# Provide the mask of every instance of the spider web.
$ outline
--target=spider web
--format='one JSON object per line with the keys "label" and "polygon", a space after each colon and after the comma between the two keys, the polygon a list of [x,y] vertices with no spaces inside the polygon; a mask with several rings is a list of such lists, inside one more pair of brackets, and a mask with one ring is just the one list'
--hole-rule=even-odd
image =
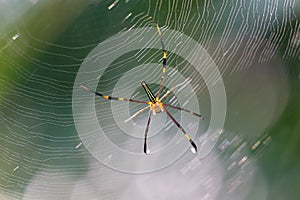
{"label": "spider web", "polygon": [[[299,47],[300,41],[299,2],[295,0],[242,0],[228,1],[160,0],[154,1],[115,0],[110,1],[92,0],[71,1],[1,0],[0,49],[0,136],[0,199],[72,199],[199,199],[203,200],[230,199],[299,199],[299,193],[296,187],[299,183],[299,161],[296,153],[299,139],[299,95],[295,92],[299,87]],[[183,33],[197,42],[206,51],[217,67],[225,86],[227,105],[225,125],[218,135],[207,131],[211,120],[213,104],[207,83],[202,76],[186,58],[170,52],[174,50],[187,51],[189,47],[179,35],[165,36],[168,58],[165,92],[173,85],[181,86],[165,100],[173,105],[182,106],[194,111],[193,94],[205,120],[200,122],[196,118],[171,109],[172,115],[182,123],[187,130],[196,130],[193,138],[197,144],[205,150],[207,141],[213,139],[218,142],[203,158],[182,150],[178,159],[156,172],[143,174],[125,173],[109,168],[110,155],[100,162],[88,151],[98,130],[92,131],[89,137],[91,144],[83,144],[75,125],[72,105],[75,79],[82,64],[89,61],[89,55],[98,44],[109,42],[112,36],[138,28],[154,27],[160,25],[163,33],[172,30]],[[150,49],[144,44],[144,48],[121,55],[108,66],[101,77],[92,80],[97,82],[97,90],[109,95],[123,93],[128,95],[128,88],[139,84],[139,76],[144,79],[160,79],[162,49]],[[123,104],[119,102],[109,102],[95,97],[96,118],[86,118],[83,123],[99,123],[113,146],[134,154],[142,153],[143,133],[148,112],[144,113],[132,121],[136,125],[128,133],[117,125],[115,115],[125,118],[142,108],[139,104]],[[187,144],[175,125],[161,115],[157,115],[153,120],[149,142],[154,151],[163,151],[165,146],[182,138],[181,143]],[[169,157],[162,154],[153,163],[142,159],[129,162],[127,157],[116,158],[121,165],[148,167],[165,160]],[[148,39],[142,32],[124,39],[124,43],[128,41],[140,42],[149,39],[149,44],[160,42],[157,34]],[[98,58],[111,55],[124,47],[121,42],[106,49]],[[135,88],[129,96],[141,100],[147,100],[141,88]],[[137,74],[124,84],[119,81],[132,70]],[[110,153],[111,149],[97,146],[98,154]],[[156,92],[158,88],[157,82],[148,84]],[[152,70],[151,64],[156,63],[159,70]],[[89,85],[91,80],[87,77],[82,83]],[[208,60],[203,59],[202,66],[209,65]],[[82,108],[92,102],[82,101]],[[213,73],[209,80],[213,80],[217,77]],[[177,152],[173,151],[166,155],[172,156]],[[98,74],[102,66],[94,74]]]}

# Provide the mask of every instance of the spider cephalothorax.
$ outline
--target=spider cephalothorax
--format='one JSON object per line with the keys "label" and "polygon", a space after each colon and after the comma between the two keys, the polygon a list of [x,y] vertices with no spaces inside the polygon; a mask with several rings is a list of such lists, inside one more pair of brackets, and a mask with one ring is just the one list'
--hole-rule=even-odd
{"label": "spider cephalothorax", "polygon": [[156,105],[155,103],[153,107],[155,108],[151,108],[156,112],[154,113],[161,113],[159,112],[163,111],[163,104],[161,102],[157,102]]}
{"label": "spider cephalothorax", "polygon": [[163,103],[159,101],[154,102],[156,103],[149,102],[150,106],[150,108],[153,112],[154,114],[162,112],[164,108],[163,107]]}

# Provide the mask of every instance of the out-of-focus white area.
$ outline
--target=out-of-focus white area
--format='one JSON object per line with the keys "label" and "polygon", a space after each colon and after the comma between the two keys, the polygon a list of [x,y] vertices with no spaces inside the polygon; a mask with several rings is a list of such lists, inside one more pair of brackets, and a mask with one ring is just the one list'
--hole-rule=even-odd
{"label": "out-of-focus white area", "polygon": [[18,21],[20,22],[21,17],[35,4],[40,0],[0,0],[0,17],[1,21],[0,26],[0,35],[1,37],[1,32],[5,31],[6,28],[10,28],[6,26],[8,26],[12,25]]}
{"label": "out-of-focus white area", "polygon": [[256,168],[255,161],[244,156],[237,165],[234,170],[226,168],[219,153],[212,152],[210,155],[203,159],[199,159],[195,157],[184,158],[168,168],[153,173],[139,174],[133,174],[121,173],[105,167],[95,160],[91,159],[89,165],[89,169],[84,175],[78,176],[59,169],[51,170],[40,170],[26,187],[23,200],[42,200],[65,199],[77,200],[88,199],[98,200],[103,199],[128,199],[135,200],[170,199],[179,200],[183,199],[216,200],[220,199],[227,200],[238,200],[246,198],[252,190],[257,190],[254,194],[255,199],[266,200],[267,190],[266,183],[264,177],[260,171]]}
{"label": "out-of-focus white area", "polygon": [[60,169],[54,169],[50,170],[41,170],[40,172],[36,173],[34,177],[32,178],[30,182],[26,187],[23,198],[21,199],[26,200],[42,200],[69,199],[70,191],[71,191],[73,187],[72,174],[67,174],[64,170]]}

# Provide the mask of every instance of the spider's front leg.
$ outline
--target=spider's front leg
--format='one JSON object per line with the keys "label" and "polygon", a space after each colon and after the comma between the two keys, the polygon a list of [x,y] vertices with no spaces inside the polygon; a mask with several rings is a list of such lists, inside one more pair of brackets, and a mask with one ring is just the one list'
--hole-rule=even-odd
{"label": "spider's front leg", "polygon": [[151,118],[152,114],[152,110],[150,109],[149,115],[146,128],[145,132],[144,141],[144,152],[147,156],[150,152],[151,151],[147,149],[147,137],[149,129]]}
{"label": "spider's front leg", "polygon": [[197,147],[196,145],[189,135],[183,128],[175,119],[168,111],[166,108],[163,108],[163,111],[166,112],[166,113],[176,125],[184,134],[186,138],[190,143],[192,147],[191,150],[194,153],[198,152],[197,151]]}

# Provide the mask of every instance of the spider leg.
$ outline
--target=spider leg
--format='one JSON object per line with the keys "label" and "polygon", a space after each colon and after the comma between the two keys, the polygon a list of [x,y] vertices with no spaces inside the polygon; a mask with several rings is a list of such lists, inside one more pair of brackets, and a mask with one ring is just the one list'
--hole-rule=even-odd
{"label": "spider leg", "polygon": [[174,87],[168,90],[160,99],[160,101],[161,101],[169,95],[172,91],[176,89],[176,86],[174,86]]}
{"label": "spider leg", "polygon": [[177,126],[184,134],[186,138],[190,143],[193,148],[192,152],[193,150],[193,152],[197,152],[197,147],[196,145],[187,133],[183,128],[175,119],[168,111],[165,107],[164,110],[166,113]]}
{"label": "spider leg", "polygon": [[192,115],[196,116],[203,120],[204,118],[201,114],[195,113],[186,109],[179,107],[168,104],[163,103],[165,104],[162,105],[169,107],[179,110],[185,111]]}
{"label": "spider leg", "polygon": [[161,91],[162,91],[162,88],[164,81],[166,69],[167,55],[165,47],[163,37],[162,39],[162,34],[160,30],[160,28],[157,24],[157,31],[160,38],[163,54],[163,63],[162,72],[160,84],[159,89],[157,94],[157,98],[159,99]]}
{"label": "spider leg", "polygon": [[132,119],[136,117],[143,112],[149,108],[149,106],[145,107],[141,109],[134,114],[129,118],[124,121],[126,123]]}
{"label": "spider leg", "polygon": [[151,119],[152,114],[152,110],[150,109],[148,120],[145,132],[144,143],[144,152],[146,155],[150,153],[151,152],[147,150],[147,136],[148,132]]}
{"label": "spider leg", "polygon": [[113,97],[101,94],[101,93],[93,91],[88,88],[84,86],[82,86],[80,87],[87,91],[89,91],[95,94],[96,95],[108,100],[112,100],[125,101],[138,103],[143,104],[149,104],[149,102],[139,101],[140,100],[129,99],[117,97]]}

